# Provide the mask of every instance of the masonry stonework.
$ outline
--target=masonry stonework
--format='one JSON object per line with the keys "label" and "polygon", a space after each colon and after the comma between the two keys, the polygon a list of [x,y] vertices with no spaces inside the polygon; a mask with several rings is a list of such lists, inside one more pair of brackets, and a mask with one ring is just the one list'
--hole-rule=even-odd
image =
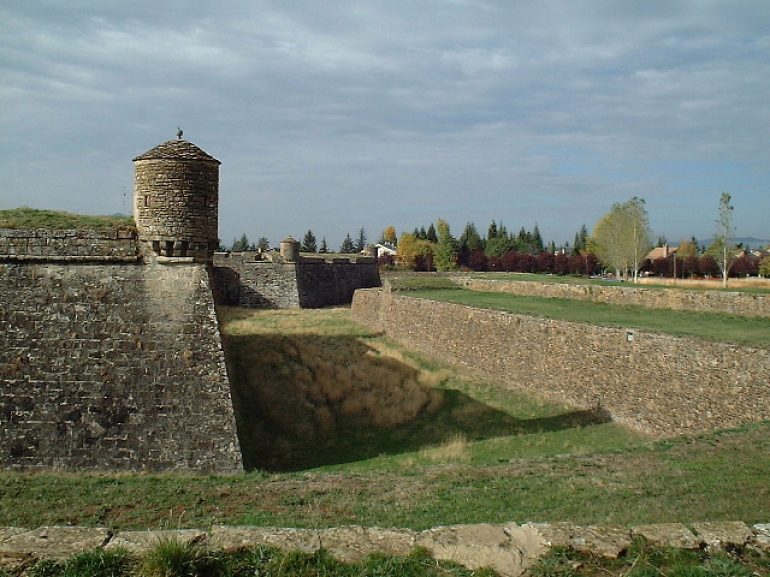
{"label": "masonry stonework", "polygon": [[146,253],[169,257],[193,257],[198,262],[209,262],[218,244],[218,183],[220,162],[193,144],[179,139],[167,141],[135,158],[134,217],[139,233],[139,238]]}
{"label": "masonry stonework", "polygon": [[770,349],[733,345],[645,332],[538,318],[402,296],[380,289],[356,291],[352,308],[354,319],[424,353],[471,370],[512,389],[530,391],[583,409],[602,405],[615,420],[658,438],[714,430],[770,418]]}
{"label": "masonry stonework", "polygon": [[163,143],[135,158],[134,214],[136,226],[109,231],[71,230],[0,230],[0,468],[20,468],[235,471],[243,468],[227,371],[214,302],[252,307],[289,308],[349,303],[356,288],[380,285],[376,260],[363,258],[326,261],[302,258],[292,238],[286,257],[256,259],[255,253],[213,256],[218,242],[218,160],[181,138]]}
{"label": "masonry stonework", "polygon": [[237,253],[214,253],[214,272],[219,303],[252,308],[317,308],[334,305],[349,304],[356,289],[381,286],[379,270],[376,260],[370,257],[332,258],[295,256],[289,262],[279,255],[265,255],[254,252]]}
{"label": "masonry stonework", "polygon": [[0,351],[0,466],[13,468],[178,469],[228,471],[241,469],[241,462],[228,381],[206,266],[191,264],[147,266],[121,263],[0,263]]}
{"label": "masonry stonework", "polygon": [[188,142],[170,140],[136,158],[135,211],[137,226],[106,232],[98,231],[0,230],[0,468],[19,468],[236,471],[243,467],[210,278],[211,260],[217,240],[218,161]]}

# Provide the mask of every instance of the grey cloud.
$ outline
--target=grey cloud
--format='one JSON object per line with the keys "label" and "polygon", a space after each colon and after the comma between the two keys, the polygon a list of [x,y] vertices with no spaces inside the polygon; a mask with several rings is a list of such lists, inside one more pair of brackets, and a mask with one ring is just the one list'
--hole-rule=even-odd
{"label": "grey cloud", "polygon": [[[131,157],[172,136],[179,123],[191,139],[223,160],[221,229],[226,240],[243,231],[275,238],[313,228],[333,245],[363,224],[374,236],[387,223],[406,227],[444,216],[457,228],[468,218],[483,227],[493,218],[504,218],[513,228],[538,222],[542,232],[567,241],[582,223],[590,225],[614,202],[635,194],[646,197],[653,221],[667,222],[671,235],[710,234],[717,197],[723,187],[745,187],[745,200],[767,214],[769,113],[764,101],[770,89],[770,37],[762,25],[770,20],[770,4],[763,2],[546,2],[528,3],[421,0],[406,2],[264,2],[247,3],[155,2],[8,2],[0,10],[0,130],[14,138],[0,138],[0,170],[12,176],[0,193],[0,204],[13,207],[24,189],[36,204],[90,211],[97,196],[107,212],[121,209],[123,187],[131,184]],[[668,214],[671,194],[700,207],[676,220]],[[693,173],[674,181],[657,165],[679,161]],[[746,234],[767,235],[767,224],[749,213]],[[716,175],[703,168],[724,164],[730,169]],[[261,219],[267,208],[274,208],[281,218]]]}

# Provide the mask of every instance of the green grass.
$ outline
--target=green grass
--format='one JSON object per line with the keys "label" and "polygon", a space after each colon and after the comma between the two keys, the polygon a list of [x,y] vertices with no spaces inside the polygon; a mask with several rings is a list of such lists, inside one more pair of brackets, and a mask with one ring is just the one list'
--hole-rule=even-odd
{"label": "green grass", "polygon": [[[423,549],[404,557],[373,554],[358,563],[345,563],[334,558],[325,550],[309,553],[262,547],[231,552],[209,551],[200,546],[183,544],[170,541],[160,543],[137,560],[124,552],[113,552],[100,550],[87,552],[62,562],[43,561],[32,567],[27,577],[253,577],[258,576],[281,577],[452,577],[492,577],[496,574],[487,570],[469,570],[450,562],[433,560]],[[0,576],[11,575],[0,570]]]}
{"label": "green grass", "polygon": [[73,214],[59,211],[43,210],[22,207],[16,209],[0,210],[0,228],[17,229],[42,229],[61,230],[78,229],[111,230],[134,228],[134,222],[133,217],[127,216],[101,216]]}
{"label": "green grass", "polygon": [[442,274],[424,273],[398,272],[384,275],[382,278],[387,280],[393,289],[400,291],[429,290],[445,289],[448,290],[461,288],[454,281],[452,276]]}
{"label": "green grass", "polygon": [[522,296],[503,293],[474,291],[453,289],[417,290],[409,293],[410,296],[539,317],[556,319],[610,327],[632,328],[681,336],[763,347],[770,345],[770,318],[740,317],[726,314],[658,309],[628,305],[624,306],[571,299]]}
{"label": "green grass", "polygon": [[430,361],[350,322],[349,310],[259,312],[224,308],[220,309],[226,350],[231,363],[233,392],[242,449],[247,466],[278,471],[300,470],[323,467],[327,470],[364,470],[418,467],[444,461],[481,464],[497,463],[501,457],[518,458],[622,448],[640,437],[607,421],[605,416],[588,411],[576,411],[559,404],[508,391]]}
{"label": "green grass", "polygon": [[563,548],[554,548],[533,567],[529,571],[530,577],[595,577],[599,575],[623,577],[750,577],[769,574],[770,568],[770,555],[752,551],[727,552],[723,551],[708,552],[701,550],[685,550],[650,546],[642,539],[636,539],[625,556],[615,560],[605,559]]}
{"label": "green grass", "polygon": [[498,281],[525,281],[552,284],[589,285],[645,289],[692,291],[712,291],[741,292],[757,294],[770,294],[770,288],[759,286],[748,286],[744,285],[736,286],[734,282],[727,288],[684,283],[676,284],[658,284],[647,282],[637,284],[612,280],[573,275],[557,275],[525,273],[491,272],[453,273],[433,273],[405,271],[383,272],[382,277],[388,280],[394,289],[400,291],[444,288],[449,289],[456,287],[455,280],[463,278]]}
{"label": "green grass", "polygon": [[702,286],[695,284],[688,284],[687,280],[677,284],[670,284],[650,282],[647,280],[643,283],[636,284],[609,279],[593,278],[576,275],[557,275],[525,273],[489,272],[487,273],[470,273],[470,277],[488,280],[513,281],[525,281],[555,284],[594,285],[603,286],[609,286],[645,289],[681,290],[690,291],[712,291],[743,292],[763,294],[770,293],[770,288],[745,286],[730,286],[726,288],[714,286]]}
{"label": "green grass", "polygon": [[[447,577],[491,577],[497,574],[487,569],[469,570],[451,562],[434,560],[425,550],[417,549],[407,556],[371,555],[358,562],[350,563],[339,561],[323,549],[311,554],[266,547],[249,548],[230,552],[209,551],[199,545],[183,545],[170,542],[160,544],[137,559],[124,551],[97,550],[86,552],[64,561],[40,561],[23,573],[28,577],[248,577],[260,576],[281,577]],[[636,539],[625,554],[617,559],[606,559],[564,548],[553,548],[526,573],[530,577],[595,577],[599,575],[619,577],[747,577],[767,575],[770,570],[770,554],[753,551],[693,551],[651,546],[642,539]],[[22,570],[15,572],[0,571],[0,577],[22,576]]]}
{"label": "green grass", "polygon": [[[0,526],[76,525],[127,528],[204,528],[216,524],[296,527],[325,527],[352,524],[419,529],[457,523],[548,521],[570,521],[581,524],[616,523],[628,526],[644,523],[740,520],[754,524],[770,520],[770,421],[703,436],[654,442],[597,416],[521,395],[501,391],[492,383],[478,381],[411,353],[351,322],[348,309],[309,311],[253,311],[222,309],[230,365],[235,371],[234,388],[260,386],[279,393],[266,399],[301,398],[321,410],[320,415],[307,406],[290,404],[289,416],[266,425],[261,419],[272,407],[252,407],[252,420],[246,422],[244,452],[253,461],[261,458],[254,446],[282,443],[265,449],[273,471],[257,470],[238,475],[32,472],[0,471]],[[416,395],[436,395],[440,401],[431,413],[421,409],[401,421],[374,423],[373,416]],[[385,384],[383,396],[367,393],[370,402],[362,413],[341,414],[336,394],[357,388],[365,392]],[[315,370],[326,376],[315,382],[335,385],[325,398],[308,377]],[[270,377],[260,383],[247,380],[249,376]],[[390,376],[378,372],[383,365],[395,374]],[[261,426],[269,442],[256,435]],[[282,438],[281,426],[292,433]],[[339,372],[322,373],[338,365]],[[244,348],[233,356],[233,346]]]}

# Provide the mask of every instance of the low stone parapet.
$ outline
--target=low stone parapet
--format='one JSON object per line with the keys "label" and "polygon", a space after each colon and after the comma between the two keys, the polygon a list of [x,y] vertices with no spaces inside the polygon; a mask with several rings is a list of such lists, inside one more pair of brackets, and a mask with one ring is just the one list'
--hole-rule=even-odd
{"label": "low stone parapet", "polygon": [[140,259],[136,233],[134,229],[128,228],[110,231],[82,230],[52,230],[42,229],[30,230],[0,229],[0,262],[65,262],[69,263],[92,262],[135,262]]}
{"label": "low stone parapet", "polygon": [[35,529],[0,527],[0,568],[29,563],[38,559],[64,560],[86,551],[121,548],[133,555],[141,555],[160,543],[169,540],[185,543],[194,543],[213,550],[231,551],[262,546],[312,553],[324,549],[343,562],[356,562],[374,553],[406,557],[415,547],[425,548],[435,559],[453,561],[471,569],[490,567],[503,576],[518,577],[554,547],[564,547],[606,558],[616,558],[624,554],[635,537],[642,537],[654,545],[689,549],[708,548],[749,548],[770,552],[770,524],[758,524],[751,527],[741,522],[717,523],[694,523],[691,529],[680,523],[665,523],[627,528],[615,525],[595,525],[585,526],[568,523],[480,524],[441,526],[421,531],[350,526],[322,529],[280,528],[242,526],[215,526],[210,529],[151,530],[145,531],[130,530],[113,532],[106,528],[62,527],[42,527]]}

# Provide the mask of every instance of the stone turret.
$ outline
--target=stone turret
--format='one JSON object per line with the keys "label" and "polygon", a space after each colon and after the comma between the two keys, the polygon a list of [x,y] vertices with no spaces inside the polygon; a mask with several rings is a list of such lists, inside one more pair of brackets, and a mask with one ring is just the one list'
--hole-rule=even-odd
{"label": "stone turret", "polygon": [[300,255],[300,243],[292,237],[290,236],[280,242],[280,256],[287,262],[295,262],[299,261]]}
{"label": "stone turret", "polygon": [[220,162],[193,144],[180,138],[167,141],[134,158],[135,168],[134,201],[134,215],[144,256],[179,257],[191,257],[197,262],[211,262],[215,250],[218,244],[218,186]]}

